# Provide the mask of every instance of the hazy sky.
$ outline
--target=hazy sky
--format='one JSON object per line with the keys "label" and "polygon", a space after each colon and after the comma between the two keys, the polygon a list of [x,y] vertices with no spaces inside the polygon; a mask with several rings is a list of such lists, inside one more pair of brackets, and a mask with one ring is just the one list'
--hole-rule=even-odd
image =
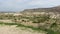
{"label": "hazy sky", "polygon": [[51,7],[60,5],[60,0],[0,0],[0,11],[19,11],[24,9],[33,8],[40,8]]}

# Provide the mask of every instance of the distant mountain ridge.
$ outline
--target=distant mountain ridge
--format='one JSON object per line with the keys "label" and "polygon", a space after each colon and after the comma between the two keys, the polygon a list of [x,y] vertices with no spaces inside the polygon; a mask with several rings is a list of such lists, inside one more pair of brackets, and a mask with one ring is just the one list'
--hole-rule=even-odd
{"label": "distant mountain ridge", "polygon": [[41,8],[31,9],[27,9],[21,12],[21,13],[28,12],[56,12],[60,13],[60,6],[55,6],[57,7],[47,8]]}
{"label": "distant mountain ridge", "polygon": [[[30,9],[26,9],[22,11],[20,11],[21,13],[30,12],[56,12],[60,13],[60,6],[55,6],[57,7],[45,8],[38,8]],[[16,13],[18,11],[0,11],[0,13]]]}

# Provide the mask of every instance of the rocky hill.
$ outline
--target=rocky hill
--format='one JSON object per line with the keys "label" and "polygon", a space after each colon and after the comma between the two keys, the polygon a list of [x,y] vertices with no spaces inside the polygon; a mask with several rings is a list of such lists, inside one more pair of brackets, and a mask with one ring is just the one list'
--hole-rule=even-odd
{"label": "rocky hill", "polygon": [[30,9],[26,9],[20,13],[31,12],[31,13],[34,12],[52,12],[56,13],[56,12],[60,13],[60,6],[55,6],[57,7],[45,8],[40,8]]}

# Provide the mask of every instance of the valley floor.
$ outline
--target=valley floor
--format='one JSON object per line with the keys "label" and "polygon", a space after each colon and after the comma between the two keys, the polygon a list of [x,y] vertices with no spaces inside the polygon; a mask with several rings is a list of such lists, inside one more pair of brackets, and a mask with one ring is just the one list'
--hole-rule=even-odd
{"label": "valley floor", "polygon": [[35,31],[29,28],[20,27],[16,27],[16,25],[10,25],[12,26],[6,25],[0,25],[0,34],[45,34],[45,33],[41,31],[42,32]]}

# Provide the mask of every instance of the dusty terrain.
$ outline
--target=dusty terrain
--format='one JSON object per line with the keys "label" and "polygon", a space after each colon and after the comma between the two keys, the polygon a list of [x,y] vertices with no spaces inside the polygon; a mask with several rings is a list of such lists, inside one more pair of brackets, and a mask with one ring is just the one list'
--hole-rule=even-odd
{"label": "dusty terrain", "polygon": [[16,27],[16,25],[10,26],[4,25],[0,25],[0,34],[45,34],[45,33],[41,31],[42,32],[34,31],[31,29],[27,28],[27,29],[23,27]]}

